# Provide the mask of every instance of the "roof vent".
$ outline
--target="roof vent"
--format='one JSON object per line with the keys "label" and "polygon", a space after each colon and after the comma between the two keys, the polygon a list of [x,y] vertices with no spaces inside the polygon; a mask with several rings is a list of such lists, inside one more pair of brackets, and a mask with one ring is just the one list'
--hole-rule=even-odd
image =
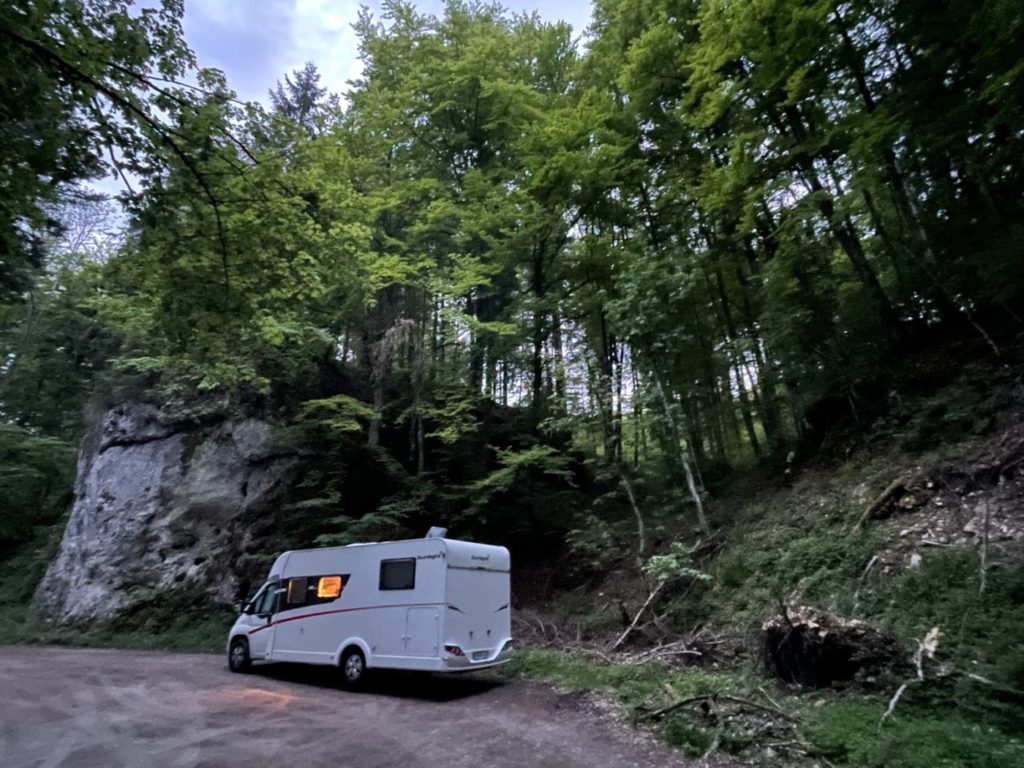
{"label": "roof vent", "polygon": [[432,526],[428,531],[425,538],[429,539],[434,538],[443,538],[447,533],[447,529],[442,527]]}

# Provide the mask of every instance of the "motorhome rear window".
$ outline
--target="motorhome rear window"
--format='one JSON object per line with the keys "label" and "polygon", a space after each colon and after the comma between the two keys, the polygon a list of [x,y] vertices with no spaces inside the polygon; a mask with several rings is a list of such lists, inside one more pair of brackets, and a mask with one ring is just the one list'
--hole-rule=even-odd
{"label": "motorhome rear window", "polygon": [[381,561],[379,590],[398,590],[415,589],[415,572],[416,560],[412,558]]}

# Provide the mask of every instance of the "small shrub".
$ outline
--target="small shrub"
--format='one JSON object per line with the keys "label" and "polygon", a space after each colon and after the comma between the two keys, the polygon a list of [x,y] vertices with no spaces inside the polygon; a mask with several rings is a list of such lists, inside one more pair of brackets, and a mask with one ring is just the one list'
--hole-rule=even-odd
{"label": "small shrub", "polygon": [[704,729],[700,727],[683,714],[669,718],[664,728],[663,733],[665,740],[671,745],[681,749],[689,756],[698,757],[704,754],[712,744],[712,736]]}

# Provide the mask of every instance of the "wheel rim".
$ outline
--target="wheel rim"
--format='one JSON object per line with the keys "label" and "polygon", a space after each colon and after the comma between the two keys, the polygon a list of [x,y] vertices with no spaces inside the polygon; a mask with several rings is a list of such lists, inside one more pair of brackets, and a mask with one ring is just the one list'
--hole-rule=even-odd
{"label": "wheel rim", "polygon": [[241,644],[237,644],[232,648],[231,655],[231,659],[232,665],[236,668],[241,667],[245,659],[245,649]]}
{"label": "wheel rim", "polygon": [[352,681],[358,680],[361,676],[363,672],[363,662],[362,657],[358,654],[352,654],[345,660],[345,673],[347,678]]}

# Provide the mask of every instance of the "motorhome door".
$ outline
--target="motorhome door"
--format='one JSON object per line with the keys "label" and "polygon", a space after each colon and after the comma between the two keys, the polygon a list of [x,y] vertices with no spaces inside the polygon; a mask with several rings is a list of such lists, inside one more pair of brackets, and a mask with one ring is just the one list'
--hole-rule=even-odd
{"label": "motorhome door", "polygon": [[408,608],[406,622],[405,645],[405,653],[409,656],[437,656],[439,651],[440,633],[440,612],[438,608],[432,607]]}
{"label": "motorhome door", "polygon": [[272,623],[281,582],[275,581],[265,585],[246,608],[247,622],[252,628],[248,630],[248,639],[251,659],[263,660],[268,658],[272,647],[272,640],[275,629]]}

